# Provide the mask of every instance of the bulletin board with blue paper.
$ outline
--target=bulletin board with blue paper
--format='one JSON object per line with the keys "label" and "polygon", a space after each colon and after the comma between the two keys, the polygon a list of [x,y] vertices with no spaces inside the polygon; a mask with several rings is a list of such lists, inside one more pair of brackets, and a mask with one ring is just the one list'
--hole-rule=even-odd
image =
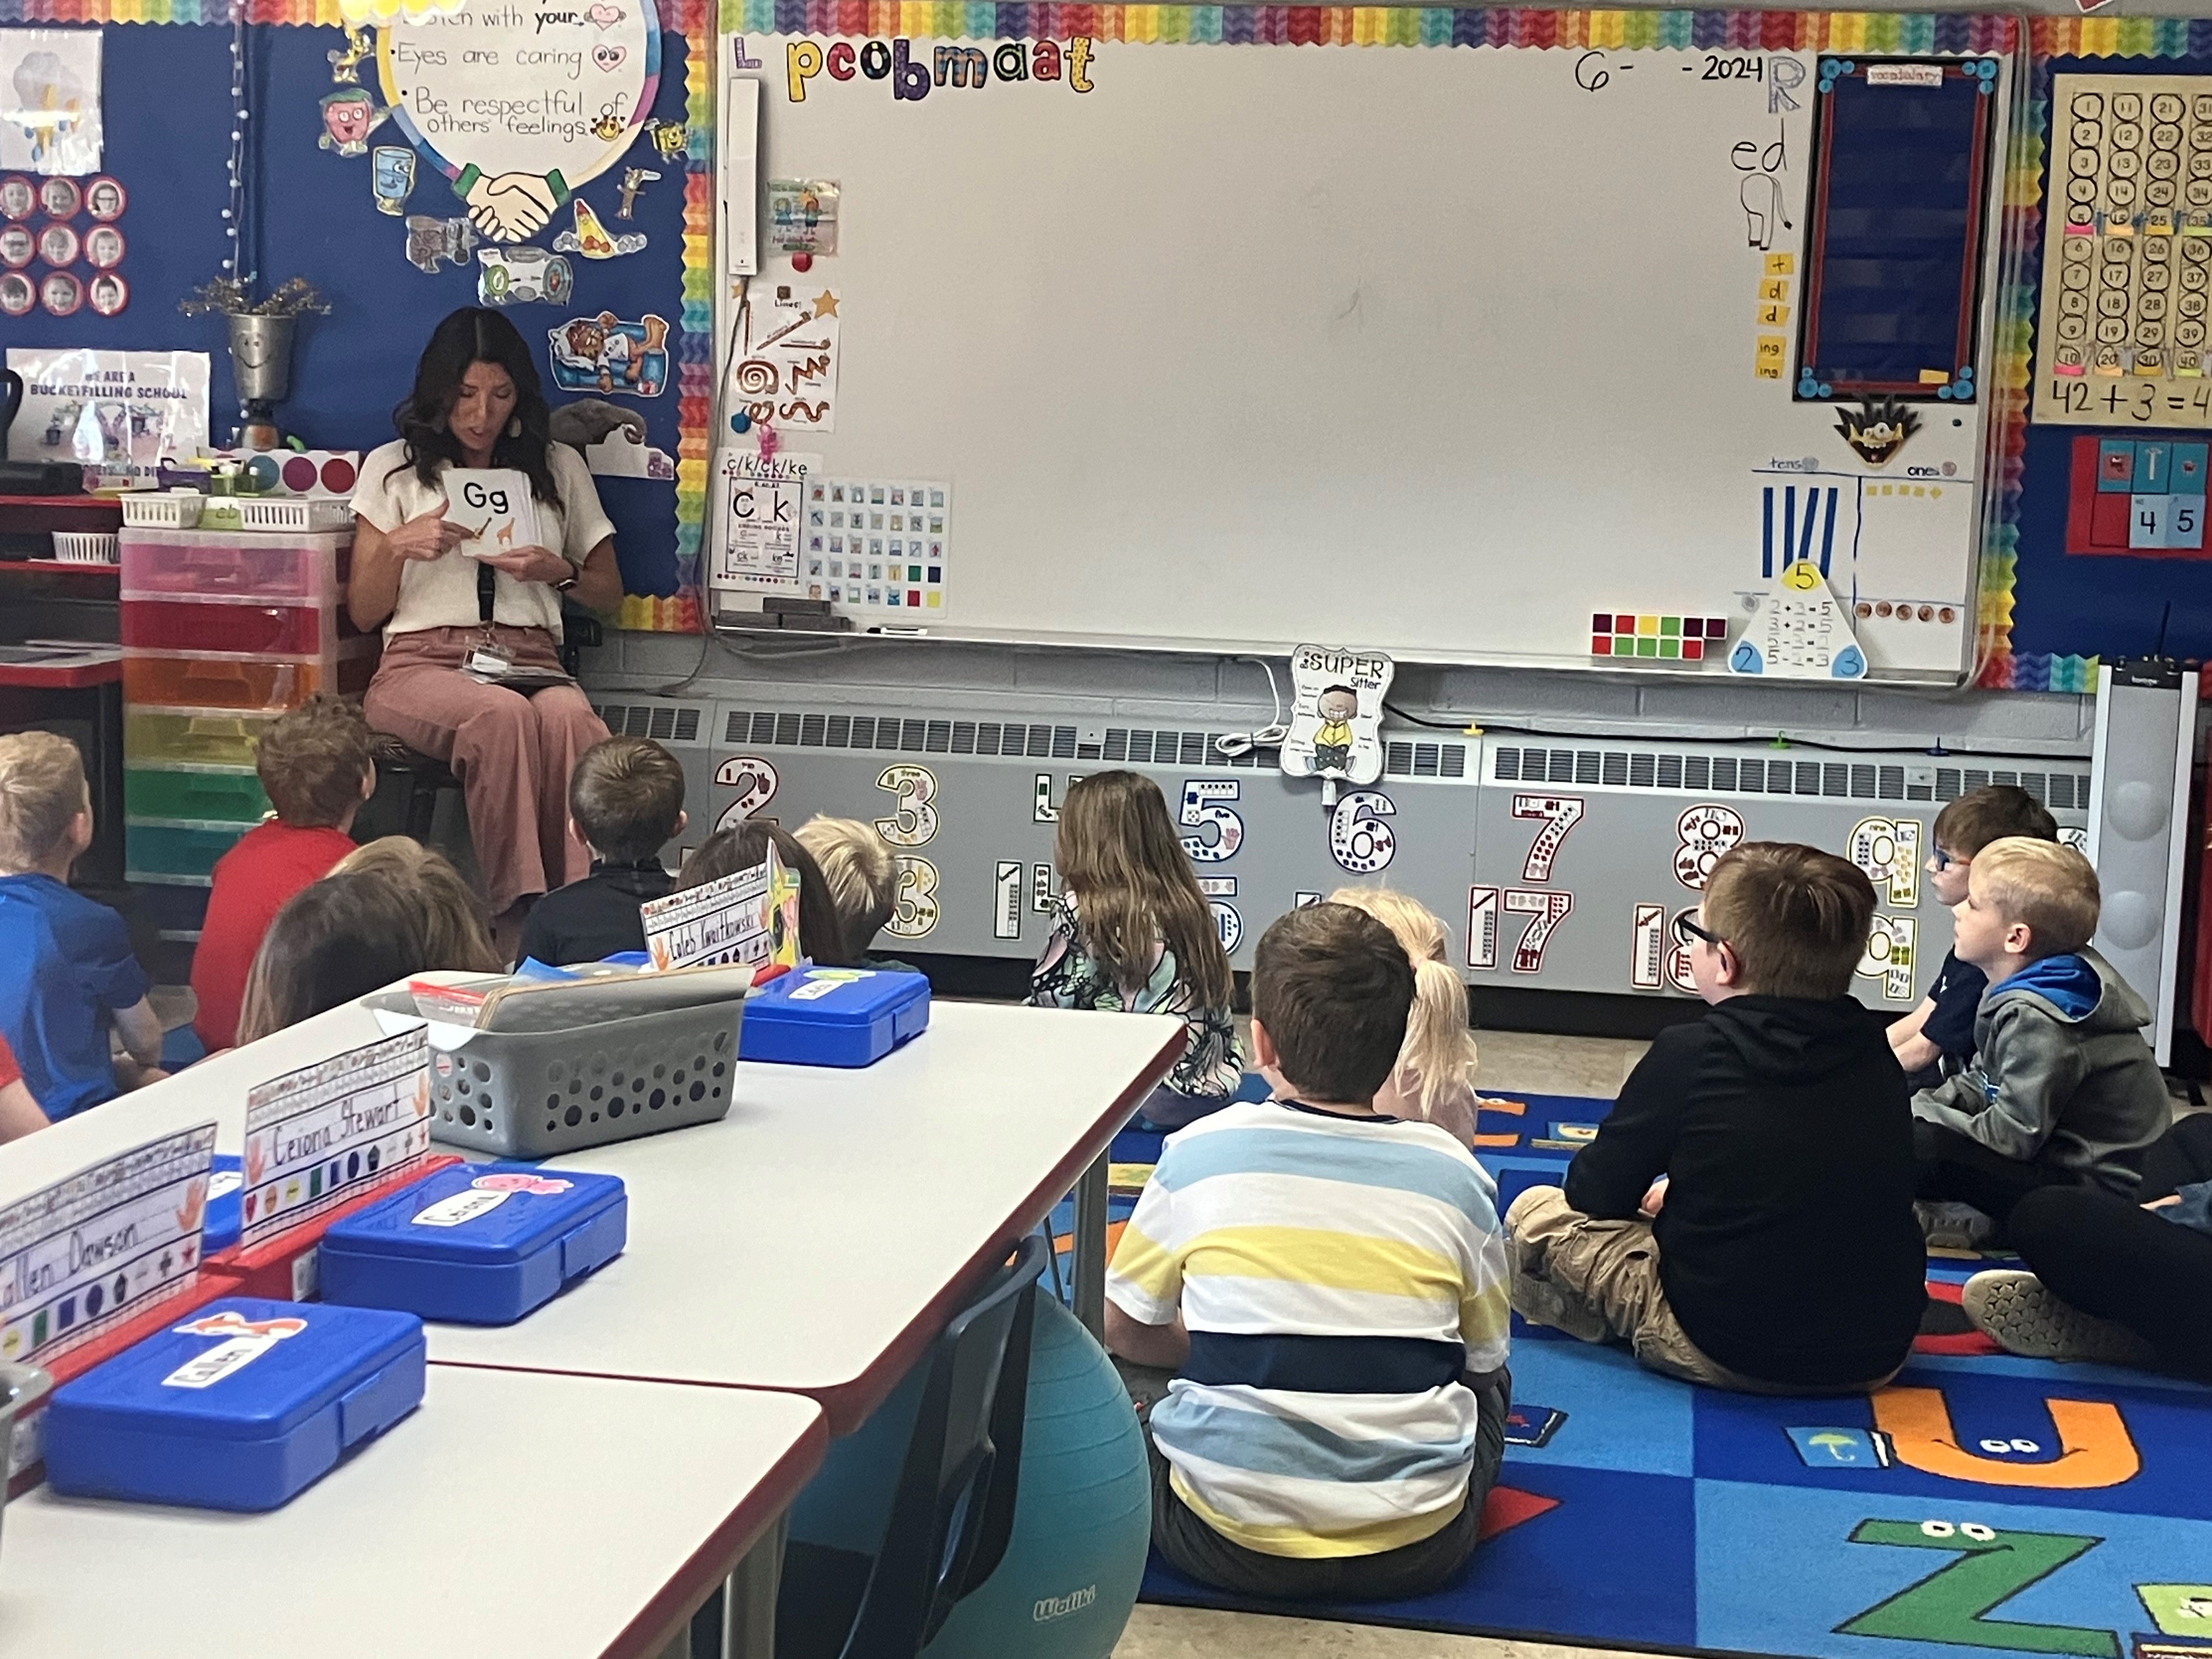
{"label": "bulletin board with blue paper", "polygon": [[2027,409],[2011,429],[2013,497],[1986,563],[1984,613],[2009,629],[2009,648],[1990,659],[1983,683],[2025,690],[2090,690],[2095,659],[2161,650],[2174,656],[2212,656],[2212,544],[2204,537],[2204,477],[2212,442],[2212,21],[2047,18],[2032,22],[2027,145],[2015,170],[2010,231],[2024,258],[2020,278],[2007,297],[2015,364]]}
{"label": "bulletin board with blue paper", "polygon": [[[704,301],[708,21],[698,0],[589,0],[560,11],[483,0],[386,5],[342,27],[319,25],[331,9],[298,0],[255,6],[252,23],[234,29],[223,8],[172,3],[160,22],[131,0],[0,0],[1,46],[97,39],[101,140],[95,176],[114,181],[125,204],[114,218],[53,216],[35,169],[21,169],[34,199],[23,218],[34,261],[66,251],[44,228],[68,222],[82,261],[97,228],[128,299],[109,315],[84,304],[62,315],[39,301],[6,324],[10,347],[209,352],[215,439],[228,438],[237,408],[221,318],[180,316],[178,302],[213,279],[239,276],[257,296],[300,276],[330,308],[301,319],[279,425],[313,449],[368,449],[386,440],[429,329],[450,309],[480,303],[501,307],[538,351],[550,401],[602,404],[588,455],[617,537],[626,595],[621,625],[687,630],[697,627],[696,550],[704,497],[708,343]],[[42,286],[52,260],[27,267]],[[0,179],[0,212],[15,204]]]}

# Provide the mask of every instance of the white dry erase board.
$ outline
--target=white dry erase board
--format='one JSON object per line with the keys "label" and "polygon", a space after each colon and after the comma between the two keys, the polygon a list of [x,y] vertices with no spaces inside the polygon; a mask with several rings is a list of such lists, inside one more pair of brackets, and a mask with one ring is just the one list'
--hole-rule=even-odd
{"label": "white dry erase board", "polygon": [[[1996,200],[2016,77],[2009,20],[1955,20],[1953,54],[1693,47],[1691,19],[1759,26],[1724,13],[1629,16],[1647,38],[1679,23],[1680,48],[1088,42],[1075,91],[1076,44],[839,36],[825,32],[726,37],[722,77],[760,81],[759,176],[834,180],[841,192],[838,251],[804,272],[765,256],[752,299],[835,290],[841,332],[836,430],[804,435],[830,475],[948,481],[961,505],[933,632],[987,639],[1275,651],[1320,636],[1415,659],[1618,667],[1593,652],[1597,619],[1742,614],[1793,557],[1818,560],[1851,615],[1876,678],[1952,682],[1972,664],[1999,263]],[[1799,15],[1795,39],[1840,40],[1860,21]]]}

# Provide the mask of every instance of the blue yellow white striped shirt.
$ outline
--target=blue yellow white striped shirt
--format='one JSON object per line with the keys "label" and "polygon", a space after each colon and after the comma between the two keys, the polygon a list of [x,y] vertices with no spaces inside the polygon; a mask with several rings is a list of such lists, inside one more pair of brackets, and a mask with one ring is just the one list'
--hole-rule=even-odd
{"label": "blue yellow white striped shirt", "polygon": [[1160,1326],[1181,1314],[1192,1337],[1190,1358],[1150,1420],[1182,1500],[1225,1538],[1259,1553],[1297,1558],[1367,1555],[1413,1543],[1443,1528],[1464,1504],[1475,1442],[1477,1399],[1457,1378],[1504,1364],[1507,1349],[1507,1268],[1492,1179],[1448,1133],[1427,1123],[1338,1116],[1279,1102],[1233,1103],[1170,1137],[1119,1243],[1107,1280],[1107,1296],[1133,1320]]}

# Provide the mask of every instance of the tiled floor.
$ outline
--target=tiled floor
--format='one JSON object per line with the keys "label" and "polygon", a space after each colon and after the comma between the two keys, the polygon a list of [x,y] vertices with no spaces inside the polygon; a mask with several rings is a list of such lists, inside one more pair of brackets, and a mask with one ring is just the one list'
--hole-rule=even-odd
{"label": "tiled floor", "polygon": [[[1194,1609],[1139,1605],[1115,1652],[1114,1659],[1577,1659],[1583,1650],[1536,1643],[1500,1641],[1327,1621],[1273,1618]],[[1640,1041],[1568,1038],[1520,1033],[1479,1033],[1478,1086],[1487,1092],[1516,1090],[1610,1097],[1649,1045]]]}

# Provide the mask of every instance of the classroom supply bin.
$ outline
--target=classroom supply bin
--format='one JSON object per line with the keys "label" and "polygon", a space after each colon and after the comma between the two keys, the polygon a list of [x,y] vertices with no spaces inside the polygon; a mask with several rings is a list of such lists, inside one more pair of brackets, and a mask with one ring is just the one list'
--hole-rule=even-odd
{"label": "classroom supply bin", "polygon": [[742,1060],[857,1068],[870,1065],[927,1028],[930,1006],[929,981],[920,973],[841,968],[802,968],[762,986],[748,1000],[738,1053]]}
{"label": "classroom supply bin", "polygon": [[258,738],[270,721],[319,690],[361,696],[377,666],[379,641],[352,629],[343,602],[350,550],[349,532],[267,532],[128,525],[121,534],[120,622],[125,732],[126,873],[134,883],[207,885],[216,860],[268,810],[253,771]]}
{"label": "classroom supply bin", "polygon": [[[487,1032],[434,1022],[431,1027],[432,1139],[449,1145],[515,1158],[541,1158],[719,1119],[727,1114],[744,1001],[732,1000],[550,1031]],[[419,1016],[414,1000],[404,990],[378,993],[363,1000],[369,1009],[410,1019]]]}
{"label": "classroom supply bin", "polygon": [[427,1356],[422,1322],[410,1313],[228,1297],[210,1303],[54,1391],[44,1417],[47,1482],[62,1494],[248,1511],[275,1510],[328,1472],[344,1451],[395,1424],[422,1401]]}
{"label": "classroom supply bin", "polygon": [[319,1248],[320,1294],[326,1302],[404,1310],[428,1319],[483,1325],[511,1324],[620,1254],[626,1242],[628,1198],[618,1177],[507,1164],[461,1165],[440,1171],[330,1226]]}

